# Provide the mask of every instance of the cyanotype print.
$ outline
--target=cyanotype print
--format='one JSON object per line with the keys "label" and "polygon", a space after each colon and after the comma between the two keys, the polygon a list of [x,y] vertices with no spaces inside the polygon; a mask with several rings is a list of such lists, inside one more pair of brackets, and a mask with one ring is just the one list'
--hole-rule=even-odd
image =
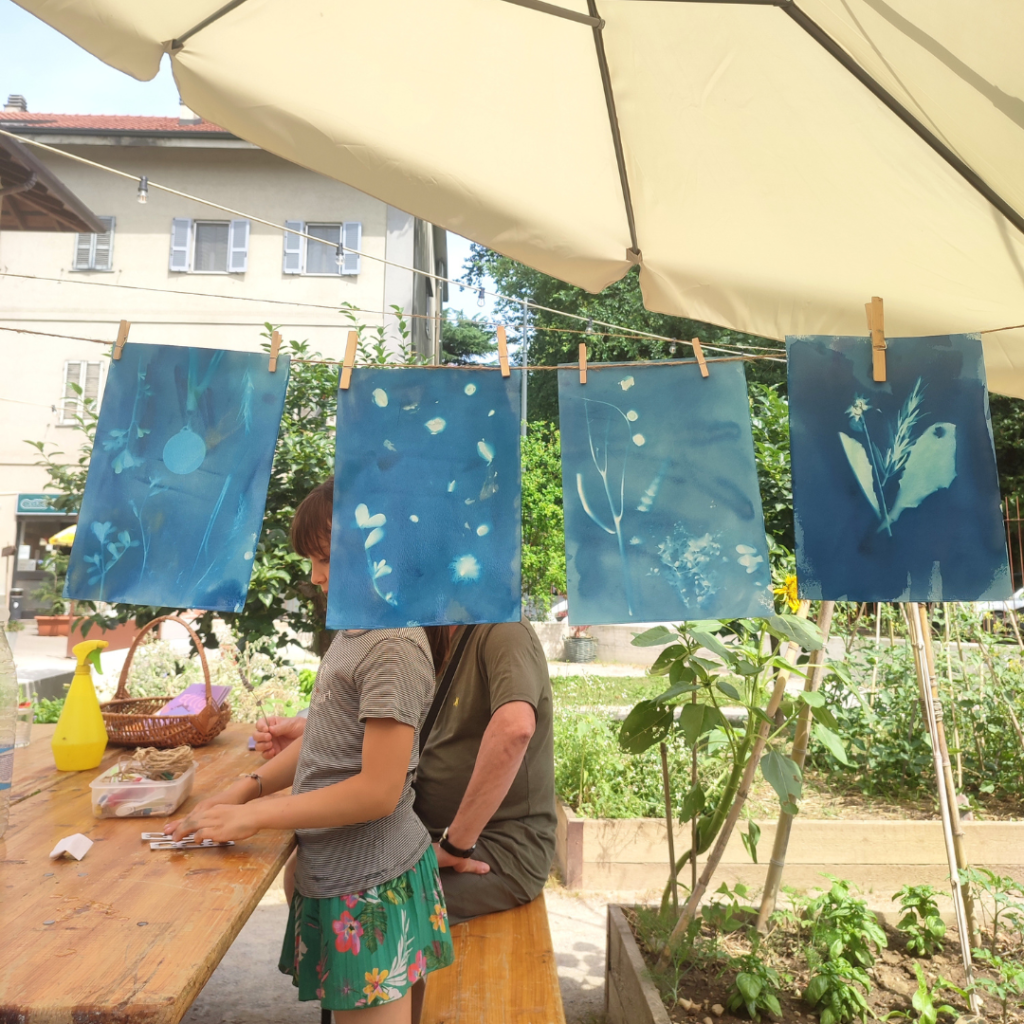
{"label": "cyanotype print", "polygon": [[76,599],[238,612],[243,608],[261,528],[268,484],[289,373],[289,357],[279,357],[276,372],[268,371],[268,356],[237,352],[129,343],[118,361],[111,361],[66,586],[67,596]]}
{"label": "cyanotype print", "polygon": [[856,337],[793,337],[787,338],[792,462],[798,581],[801,596],[812,599],[867,601],[969,601],[1008,598],[1011,589],[980,337],[967,335],[888,340],[886,382],[874,383],[870,340]]}
{"label": "cyanotype print", "polygon": [[580,383],[577,369],[558,371],[569,617],[574,625],[739,617],[772,613],[770,570],[757,477],[743,364],[713,363],[709,378],[702,378],[696,364],[637,366],[591,365],[586,385]]}
{"label": "cyanotype print", "polygon": [[334,508],[327,624],[329,628],[390,628],[417,625],[518,621],[520,617],[521,496],[519,458],[519,370],[507,378],[492,370],[436,370],[417,368],[355,368],[349,390],[339,390]]}

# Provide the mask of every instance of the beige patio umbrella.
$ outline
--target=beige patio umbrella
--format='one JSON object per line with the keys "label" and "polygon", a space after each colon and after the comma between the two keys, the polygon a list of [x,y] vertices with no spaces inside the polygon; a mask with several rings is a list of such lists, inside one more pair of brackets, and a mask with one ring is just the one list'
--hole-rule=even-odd
{"label": "beige patio umbrella", "polygon": [[[17,0],[104,61],[140,79],[151,79],[168,51],[184,102],[204,117],[276,154],[326,174],[573,284],[597,291],[638,263],[647,307],[776,338],[792,333],[866,334],[864,303],[874,294],[885,298],[887,336],[986,330],[1024,323],[1024,69],[1017,50],[1024,35],[1024,6],[1016,0],[576,0],[286,0]],[[984,335],[992,390],[1024,397],[1024,330]]]}

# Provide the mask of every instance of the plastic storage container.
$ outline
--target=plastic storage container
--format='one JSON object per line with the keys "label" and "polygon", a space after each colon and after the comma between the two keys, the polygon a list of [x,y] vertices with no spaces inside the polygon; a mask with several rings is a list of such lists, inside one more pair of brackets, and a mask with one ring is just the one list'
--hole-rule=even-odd
{"label": "plastic storage container", "polygon": [[143,780],[138,782],[118,781],[112,777],[118,773],[118,765],[108,769],[90,783],[93,815],[98,818],[167,816],[173,813],[191,793],[195,776],[194,763],[183,775],[172,781]]}

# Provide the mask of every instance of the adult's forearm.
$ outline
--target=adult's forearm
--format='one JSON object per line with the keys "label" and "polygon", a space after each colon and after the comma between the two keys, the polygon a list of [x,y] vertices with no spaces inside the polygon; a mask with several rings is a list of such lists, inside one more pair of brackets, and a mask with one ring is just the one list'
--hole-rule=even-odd
{"label": "adult's forearm", "polygon": [[503,802],[518,772],[535,728],[535,711],[527,702],[510,702],[497,710],[484,733],[472,774],[457,812],[448,829],[448,837],[453,845],[462,848],[471,847]]}

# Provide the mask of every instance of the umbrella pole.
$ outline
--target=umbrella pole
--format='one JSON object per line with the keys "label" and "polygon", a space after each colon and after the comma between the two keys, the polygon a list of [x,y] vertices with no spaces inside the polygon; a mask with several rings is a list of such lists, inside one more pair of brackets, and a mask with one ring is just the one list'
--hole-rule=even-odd
{"label": "umbrella pole", "polygon": [[[757,922],[758,931],[764,932],[769,918],[774,911],[782,878],[794,816],[782,810],[779,817]],[[825,652],[836,602],[823,601],[820,608],[817,623],[823,635],[823,647],[811,654],[804,686],[805,692],[812,692],[818,689],[824,673]],[[811,707],[803,703],[798,718],[793,743],[791,757],[802,773],[809,744],[811,721]]]}
{"label": "umbrella pole", "polygon": [[[941,719],[937,713],[935,680],[932,663],[930,630],[926,630],[926,620],[923,609],[917,602],[910,602],[905,607],[919,685],[922,705],[930,735],[940,808],[943,834],[950,874],[951,888],[967,986],[970,990],[974,980],[971,950],[972,930],[968,922],[965,893],[959,879],[959,866],[955,840],[949,788],[952,776],[947,752],[944,759],[944,733],[940,733]],[[972,1012],[977,1014],[980,1008],[977,995],[971,989],[970,1002]]]}

